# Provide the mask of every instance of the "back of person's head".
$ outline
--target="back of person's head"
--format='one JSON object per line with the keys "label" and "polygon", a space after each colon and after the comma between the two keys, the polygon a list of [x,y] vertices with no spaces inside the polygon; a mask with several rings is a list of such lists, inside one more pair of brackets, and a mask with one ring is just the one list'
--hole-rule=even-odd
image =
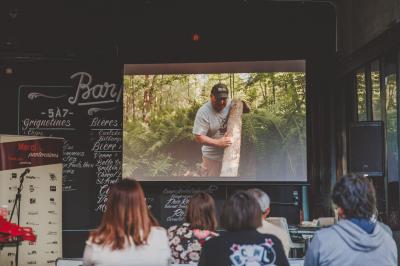
{"label": "back of person's head", "polygon": [[349,174],[351,175],[343,176],[335,185],[332,194],[332,199],[334,204],[335,204],[343,210],[346,219],[357,218],[365,218],[369,219],[375,214],[376,208],[376,201],[375,190],[373,185],[371,181],[366,177],[359,175]]}
{"label": "back of person's head", "polygon": [[213,198],[208,193],[200,192],[195,194],[191,197],[190,201],[186,210],[186,222],[190,223],[190,227],[194,229],[198,229],[209,230],[215,231],[217,226],[216,213],[215,208],[215,204]]}
{"label": "back of person's head", "polygon": [[247,190],[257,201],[261,209],[262,214],[263,213],[267,212],[270,207],[270,199],[268,195],[263,191],[259,189],[255,188]]}
{"label": "back of person's head", "polygon": [[128,179],[123,179],[112,187],[107,200],[107,207],[102,219],[100,226],[94,231],[91,234],[92,241],[97,244],[106,245],[111,246],[112,250],[125,248],[124,247],[126,243],[130,238],[137,246],[146,243],[152,225],[157,225],[157,221],[150,214],[147,207],[143,191],[140,185],[136,180]]}
{"label": "back of person's head", "polygon": [[224,204],[222,209],[221,218],[221,226],[229,231],[236,231],[256,229],[261,226],[261,210],[259,205],[257,201],[250,193],[243,191],[238,191],[229,198]]}

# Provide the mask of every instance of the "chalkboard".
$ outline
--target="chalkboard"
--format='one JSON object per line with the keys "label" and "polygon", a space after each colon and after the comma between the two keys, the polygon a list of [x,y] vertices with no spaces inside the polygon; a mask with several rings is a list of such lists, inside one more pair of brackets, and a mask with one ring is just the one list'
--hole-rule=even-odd
{"label": "chalkboard", "polygon": [[[98,226],[104,208],[109,187],[121,177],[122,147],[122,104],[121,99],[122,67],[104,63],[98,65],[75,63],[48,63],[37,66],[36,63],[23,63],[19,69],[18,85],[15,89],[18,93],[18,134],[64,137],[63,223],[63,257],[81,257],[88,232]],[[198,191],[205,191],[210,193],[216,201],[218,217],[224,200],[236,190],[261,185],[253,184],[248,185],[241,183],[213,182],[141,182],[151,211],[164,227],[182,223],[189,198]],[[299,186],[268,186],[262,187],[270,194],[273,201],[291,202],[292,191],[299,190]],[[275,216],[288,216],[288,223],[298,223],[299,206],[274,204],[271,209]],[[117,97],[114,93],[101,94],[102,85],[110,89],[113,83],[118,89]],[[91,77],[90,85],[79,87],[80,81],[87,84]],[[42,70],[34,73],[31,70],[36,68]],[[99,148],[108,148],[105,152]]]}
{"label": "chalkboard", "polygon": [[151,211],[159,221],[161,225],[167,228],[170,226],[183,223],[185,219],[185,212],[190,199],[194,194],[201,191],[209,193],[214,198],[217,209],[217,213],[219,213],[226,196],[225,186],[220,186],[216,184],[201,185],[193,183],[192,185],[188,184],[181,184],[165,183],[161,184],[141,183],[145,192],[146,199]]}
{"label": "chalkboard", "polygon": [[301,198],[299,195],[300,187],[295,185],[289,186],[270,186],[256,183],[252,184],[246,184],[215,182],[203,182],[199,183],[195,182],[189,183],[177,182],[141,182],[143,187],[148,205],[151,211],[163,227],[167,228],[173,225],[184,223],[185,217],[185,212],[190,199],[193,194],[201,191],[209,193],[213,197],[216,204],[217,218],[219,220],[223,203],[234,193],[239,190],[246,190],[252,188],[258,188],[264,191],[270,196],[271,202],[271,216],[286,217],[289,224],[298,224],[299,220],[299,211],[301,204]]}
{"label": "chalkboard", "polygon": [[83,69],[77,66],[74,70],[66,73],[65,85],[29,84],[19,86],[18,129],[19,134],[26,135],[57,136],[65,139],[63,150],[63,230],[88,230],[96,227],[104,210],[108,191],[111,185],[121,179],[122,139],[122,75],[115,73],[116,68],[109,73],[104,69]]}

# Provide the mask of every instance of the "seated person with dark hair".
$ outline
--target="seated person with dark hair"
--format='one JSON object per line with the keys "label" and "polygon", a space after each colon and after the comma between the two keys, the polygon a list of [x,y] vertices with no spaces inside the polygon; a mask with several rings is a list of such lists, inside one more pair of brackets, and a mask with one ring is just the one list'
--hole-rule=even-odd
{"label": "seated person with dark hair", "polygon": [[215,232],[217,225],[217,221],[216,217],[215,204],[212,196],[204,192],[199,192],[192,196],[187,208],[186,211],[185,223],[180,226],[171,226],[168,230],[168,237],[174,263],[181,264],[198,263],[202,246],[207,240],[219,235]]}
{"label": "seated person with dark hair", "polygon": [[336,184],[333,190],[332,195],[333,203],[337,206],[337,210],[340,221],[336,224],[330,227],[316,232],[307,251],[304,266],[321,265],[338,265],[342,266],[365,265],[397,265],[397,250],[395,242],[391,237],[374,218],[374,214],[376,207],[376,201],[375,190],[371,182],[366,177],[353,175],[349,175],[341,178]]}
{"label": "seated person with dark hair", "polygon": [[256,229],[261,226],[261,210],[259,205],[255,198],[248,192],[240,191],[231,196],[223,205],[221,216],[221,226],[228,231],[218,237],[206,241],[200,256],[199,266],[252,265],[289,265],[281,242],[276,236],[268,234],[261,234]]}

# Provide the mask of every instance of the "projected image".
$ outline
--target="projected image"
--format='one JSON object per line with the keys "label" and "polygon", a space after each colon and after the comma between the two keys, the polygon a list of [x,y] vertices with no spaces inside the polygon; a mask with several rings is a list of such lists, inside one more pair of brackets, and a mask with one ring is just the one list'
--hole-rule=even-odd
{"label": "projected image", "polygon": [[[162,73],[158,74],[124,74],[124,116],[123,177],[136,177],[140,180],[221,180],[298,181],[302,182],[307,181],[306,144],[306,84],[304,71],[290,71],[285,72],[267,71],[263,72],[209,73],[204,68],[204,73],[198,74]],[[235,176],[226,176],[221,168],[227,167],[225,152],[235,141],[232,135],[227,134],[227,126],[232,117],[234,103],[243,103],[243,113],[240,117],[241,127],[239,149],[230,150],[229,157],[235,157],[237,170]]]}

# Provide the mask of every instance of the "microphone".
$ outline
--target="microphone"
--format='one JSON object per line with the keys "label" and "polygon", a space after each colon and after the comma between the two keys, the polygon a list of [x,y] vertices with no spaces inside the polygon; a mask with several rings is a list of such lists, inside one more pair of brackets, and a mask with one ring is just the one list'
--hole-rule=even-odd
{"label": "microphone", "polygon": [[28,174],[30,171],[29,167],[28,169],[27,167],[24,172],[20,175],[20,179],[24,178],[24,176]]}

